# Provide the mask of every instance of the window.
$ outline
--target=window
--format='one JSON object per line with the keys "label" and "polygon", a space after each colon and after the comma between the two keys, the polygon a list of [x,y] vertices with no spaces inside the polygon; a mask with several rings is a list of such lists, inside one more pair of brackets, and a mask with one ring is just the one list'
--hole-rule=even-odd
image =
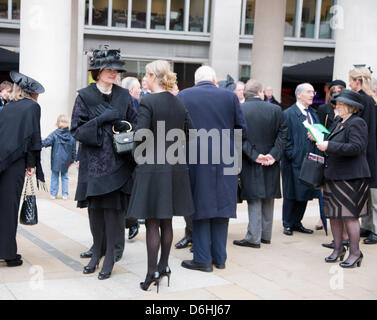
{"label": "window", "polygon": [[93,0],[93,8],[92,13],[93,11],[92,21],[92,25],[105,26],[109,25],[108,24],[108,0]]}
{"label": "window", "polygon": [[20,18],[20,0],[13,0],[12,3],[12,19],[15,20],[19,20]]}
{"label": "window", "polygon": [[204,0],[191,0],[190,3],[189,27],[189,31],[199,32],[203,32],[204,18],[204,4],[205,6]]}
{"label": "window", "polygon": [[[209,32],[211,15],[212,0],[85,0],[85,26],[102,26],[129,29],[146,29],[145,32],[152,30],[163,30],[194,32]],[[7,17],[7,5],[11,0],[0,0],[0,14],[3,10],[3,15]],[[18,3],[20,0],[13,0]]]}
{"label": "window", "polygon": [[183,31],[184,29],[184,16],[185,0],[171,0],[170,21],[170,30]]}
{"label": "window", "polygon": [[86,0],[85,11],[85,25],[88,25],[89,23],[89,0]]}
{"label": "window", "polygon": [[19,20],[20,18],[20,0],[0,0],[0,19],[7,20]]}
{"label": "window", "polygon": [[127,27],[128,15],[128,0],[113,0],[112,7],[113,11],[112,12],[112,26],[115,27],[125,28]]}
{"label": "window", "polygon": [[285,36],[288,37],[293,37],[295,36],[296,16],[297,4],[297,0],[287,0],[286,10],[285,29]]}
{"label": "window", "polygon": [[0,0],[0,19],[8,19],[8,0]]}
{"label": "window", "polygon": [[244,31],[245,35],[253,35],[254,27],[255,6],[255,0],[247,0],[246,5],[245,27]]}
{"label": "window", "polygon": [[147,4],[147,0],[139,0],[135,1],[136,0],[132,1],[132,16],[131,27],[134,28],[146,28],[146,20]]}
{"label": "window", "polygon": [[151,15],[151,29],[164,30],[166,29],[166,0],[152,0]]}
{"label": "window", "polygon": [[301,37],[306,38],[314,38],[315,34],[315,29],[316,7],[316,0],[305,0],[303,1],[302,14],[301,35]]}
{"label": "window", "polygon": [[321,14],[319,32],[319,38],[324,39],[332,39],[333,37],[332,30],[330,24],[331,17],[330,10],[333,5],[334,5],[334,1],[332,0],[322,0]]}
{"label": "window", "polygon": [[145,76],[146,71],[145,70],[146,65],[152,61],[142,61],[126,60],[126,64],[125,64],[127,71],[127,76],[130,76],[138,78],[140,81],[141,83],[141,79]]}

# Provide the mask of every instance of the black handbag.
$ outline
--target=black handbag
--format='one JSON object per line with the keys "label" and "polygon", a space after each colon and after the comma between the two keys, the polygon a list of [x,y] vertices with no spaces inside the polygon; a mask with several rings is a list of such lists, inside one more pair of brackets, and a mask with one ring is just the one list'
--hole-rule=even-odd
{"label": "black handbag", "polygon": [[319,189],[323,185],[324,181],[324,167],[325,165],[323,157],[312,153],[308,153],[305,157],[302,164],[299,177],[299,181],[304,184],[310,187],[315,189]]}
{"label": "black handbag", "polygon": [[132,126],[129,122],[125,121],[121,121],[127,123],[130,127],[129,131],[123,132],[119,132],[115,131],[114,125],[112,128],[114,134],[113,135],[113,143],[115,151],[117,154],[122,155],[132,153],[133,150],[135,146],[134,139],[134,133],[132,130]]}
{"label": "black handbag", "polygon": [[[31,176],[27,176],[26,181],[23,204],[22,205],[20,215],[20,223],[24,225],[34,225],[38,223],[38,213],[36,201],[36,196],[35,196],[33,184]],[[30,183],[31,194],[27,196],[27,188]]]}

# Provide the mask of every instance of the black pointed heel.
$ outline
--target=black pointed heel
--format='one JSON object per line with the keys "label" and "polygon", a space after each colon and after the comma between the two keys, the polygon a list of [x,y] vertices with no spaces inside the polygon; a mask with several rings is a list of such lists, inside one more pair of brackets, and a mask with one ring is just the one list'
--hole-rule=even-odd
{"label": "black pointed heel", "polygon": [[95,272],[95,271],[99,266],[100,260],[101,260],[100,258],[94,267],[90,267],[89,265],[85,266],[83,270],[83,274],[91,274]]}
{"label": "black pointed heel", "polygon": [[363,255],[361,251],[359,258],[354,261],[353,263],[349,263],[343,262],[339,264],[341,267],[346,268],[353,268],[357,266],[358,267],[362,266],[361,265],[362,259],[363,261]]}
{"label": "black pointed heel", "polygon": [[98,280],[104,280],[110,278],[111,274],[111,272],[106,273],[100,272],[98,276]]}
{"label": "black pointed heel", "polygon": [[160,279],[161,281],[163,277],[167,277],[168,279],[168,288],[170,285],[170,279],[171,273],[171,269],[167,266],[164,270],[160,272]]}
{"label": "black pointed heel", "polygon": [[343,247],[342,252],[343,253],[340,253],[337,257],[333,258],[330,256],[329,256],[325,258],[325,262],[329,263],[333,263],[337,262],[337,261],[339,257],[340,261],[343,261],[345,255],[347,250],[345,247]]}
{"label": "black pointed heel", "polygon": [[155,284],[157,287],[157,293],[159,293],[159,288],[160,276],[159,272],[155,272],[152,276],[147,276],[145,280],[145,281],[140,283],[140,288],[145,291],[151,291],[152,288]]}

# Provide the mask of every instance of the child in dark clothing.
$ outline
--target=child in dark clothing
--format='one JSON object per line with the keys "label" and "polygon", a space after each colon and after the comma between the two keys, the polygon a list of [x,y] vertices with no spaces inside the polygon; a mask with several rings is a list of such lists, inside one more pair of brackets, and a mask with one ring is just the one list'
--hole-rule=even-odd
{"label": "child in dark clothing", "polygon": [[74,163],[76,156],[76,142],[69,132],[69,118],[65,115],[59,115],[57,122],[58,129],[54,131],[45,139],[41,142],[43,147],[52,147],[51,154],[51,187],[50,189],[51,199],[56,199],[59,188],[59,172],[61,176],[62,192],[62,197],[64,200],[68,199],[68,169],[71,164]]}

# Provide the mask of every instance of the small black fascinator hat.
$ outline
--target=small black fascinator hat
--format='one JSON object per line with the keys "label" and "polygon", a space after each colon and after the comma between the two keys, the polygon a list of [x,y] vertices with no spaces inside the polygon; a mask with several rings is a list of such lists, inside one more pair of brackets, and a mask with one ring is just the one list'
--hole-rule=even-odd
{"label": "small black fascinator hat", "polygon": [[18,85],[21,89],[30,94],[40,94],[45,92],[45,90],[43,86],[37,81],[32,78],[25,75],[21,73],[15,71],[11,71],[10,73],[10,77],[14,83]]}

